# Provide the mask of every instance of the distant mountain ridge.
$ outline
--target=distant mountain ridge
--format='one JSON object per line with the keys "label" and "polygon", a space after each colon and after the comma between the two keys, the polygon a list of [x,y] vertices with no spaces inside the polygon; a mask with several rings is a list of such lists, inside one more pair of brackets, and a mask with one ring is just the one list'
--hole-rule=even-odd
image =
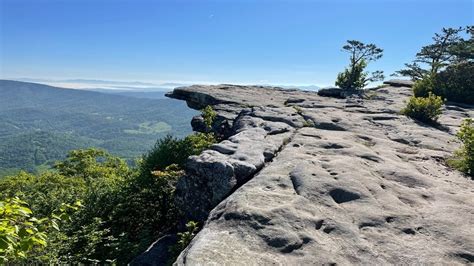
{"label": "distant mountain ridge", "polygon": [[113,89],[146,90],[170,90],[176,87],[184,86],[189,84],[182,83],[166,82],[165,83],[159,82],[126,81],[107,80],[91,79],[46,79],[24,78],[20,78],[18,79],[14,79],[22,82],[39,83],[54,86],[67,88],[82,89],[108,89],[115,90]]}
{"label": "distant mountain ridge", "polygon": [[[45,79],[23,78],[19,78],[17,81],[47,84],[54,86],[92,90],[102,89],[119,90],[123,89],[127,90],[148,91],[154,91],[161,90],[168,91],[178,87],[188,86],[194,84],[199,84],[203,82],[153,82],[131,81],[118,81],[110,80],[88,79]],[[303,90],[309,90],[311,91],[319,89],[323,87],[314,84],[300,85],[287,85],[263,83],[247,84],[248,85],[256,85],[277,87],[286,88],[297,88]],[[208,84],[221,84],[218,82],[207,83]]]}
{"label": "distant mountain ridge", "polygon": [[93,146],[106,149],[113,153],[131,161],[150,148],[157,139],[167,134],[178,136],[184,136],[192,132],[189,122],[196,112],[186,107],[184,103],[169,99],[162,99],[157,96],[153,99],[134,97],[74,89],[66,89],[41,84],[6,80],[0,80],[0,176],[2,169],[22,169],[32,171],[38,166],[50,163],[65,156],[68,150]]}

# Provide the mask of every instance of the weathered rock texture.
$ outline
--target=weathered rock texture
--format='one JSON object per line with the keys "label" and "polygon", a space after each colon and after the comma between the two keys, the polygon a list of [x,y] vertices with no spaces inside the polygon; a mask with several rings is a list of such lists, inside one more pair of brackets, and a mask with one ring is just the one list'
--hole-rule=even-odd
{"label": "weathered rock texture", "polygon": [[211,104],[220,115],[215,130],[226,130],[227,139],[198,156],[191,157],[186,170],[187,175],[179,181],[177,191],[182,207],[190,219],[205,221],[203,228],[177,260],[176,264],[253,265],[271,264],[292,265],[325,264],[460,264],[474,261],[474,182],[444,164],[444,159],[460,146],[453,137],[463,118],[474,117],[474,108],[448,105],[440,120],[445,129],[438,129],[416,122],[398,113],[411,93],[408,83],[394,81],[386,87],[368,92],[366,97],[353,97],[338,99],[318,96],[315,92],[262,87],[224,85],[214,86],[194,86],[175,89],[169,96],[187,101],[190,107],[199,109]]}

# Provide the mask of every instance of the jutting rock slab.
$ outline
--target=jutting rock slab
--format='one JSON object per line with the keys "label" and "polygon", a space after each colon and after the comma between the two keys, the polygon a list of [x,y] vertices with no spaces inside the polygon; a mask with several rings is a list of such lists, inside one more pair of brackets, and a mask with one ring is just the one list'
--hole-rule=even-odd
{"label": "jutting rock slab", "polygon": [[169,96],[187,101],[190,107],[199,109],[211,104],[218,113],[219,121],[213,130],[225,130],[228,138],[199,155],[190,158],[186,170],[186,176],[179,181],[177,189],[178,202],[188,218],[203,222],[202,229],[176,261],[176,265],[261,265],[271,264],[294,265],[321,264],[461,264],[474,262],[474,182],[443,163],[459,145],[454,136],[463,118],[474,116],[474,107],[447,106],[439,121],[444,127],[440,129],[421,124],[399,114],[404,102],[411,94],[410,83],[391,81],[387,87],[368,91],[366,95],[341,99],[318,96],[316,92],[283,89],[270,87],[222,85],[214,86],[194,86],[175,89]]}

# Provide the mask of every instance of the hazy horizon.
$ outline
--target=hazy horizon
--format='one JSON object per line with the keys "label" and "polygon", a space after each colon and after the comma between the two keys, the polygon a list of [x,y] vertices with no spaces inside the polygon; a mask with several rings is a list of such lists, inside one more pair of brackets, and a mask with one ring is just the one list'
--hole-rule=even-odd
{"label": "hazy horizon", "polygon": [[[122,80],[104,80],[82,79],[55,79],[33,78],[0,78],[0,80],[10,80],[15,81],[35,83],[48,85],[63,88],[74,89],[95,90],[140,91],[146,92],[147,91],[169,91],[177,87],[195,85],[195,84],[204,85],[209,85],[230,84],[225,82],[208,82],[204,81],[200,82],[182,82],[182,83],[173,81],[169,82],[140,81]],[[314,90],[325,87],[332,86],[330,85],[302,84],[285,84],[263,83],[231,83],[237,85],[253,85],[272,86],[288,88],[298,88]]]}
{"label": "hazy horizon", "polygon": [[386,1],[381,6],[380,1],[368,0],[355,2],[347,0],[329,1],[231,1],[227,2],[209,1],[96,1],[0,0],[0,33],[1,37],[0,60],[0,78],[17,80],[22,78],[51,80],[84,79],[115,81],[133,81],[157,83],[202,84],[215,84],[222,83],[288,85],[293,86],[316,85],[320,87],[333,85],[337,74],[347,65],[347,55],[340,50],[346,39],[356,39],[365,42],[372,42],[384,49],[384,57],[369,66],[369,70],[382,69],[388,75],[403,67],[403,63],[411,61],[420,47],[431,42],[431,37],[443,27],[455,27],[473,24],[473,1],[467,0],[407,1]]}

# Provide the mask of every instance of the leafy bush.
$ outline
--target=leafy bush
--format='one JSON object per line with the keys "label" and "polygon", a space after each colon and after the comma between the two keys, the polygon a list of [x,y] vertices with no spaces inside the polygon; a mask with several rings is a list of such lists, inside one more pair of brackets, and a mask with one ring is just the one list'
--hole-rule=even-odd
{"label": "leafy bush", "polygon": [[217,138],[211,133],[197,133],[187,136],[184,140],[184,142],[191,147],[191,153],[188,155],[194,155],[199,154],[204,150],[208,148],[213,144],[217,142]]}
{"label": "leafy bush", "polygon": [[[47,237],[40,235],[48,241],[48,246],[36,245],[28,248],[28,261],[20,261],[30,263],[100,263],[112,263],[125,264],[145,249],[163,233],[174,228],[179,221],[179,213],[174,204],[174,193],[175,183],[184,173],[182,169],[188,156],[198,154],[216,141],[213,134],[196,133],[181,140],[170,136],[158,141],[153,149],[143,157],[136,168],[129,168],[124,161],[102,150],[92,149],[71,151],[66,159],[56,164],[54,170],[37,175],[22,172],[15,176],[8,177],[0,180],[0,198],[8,198],[21,197],[40,221],[52,217],[56,219],[57,208],[63,208],[65,202],[71,204],[77,200],[83,202],[83,207],[69,217],[71,221],[63,225],[60,231],[48,232]],[[11,219],[20,222],[29,218],[15,217]],[[7,253],[0,250],[7,260],[13,256]],[[2,235],[0,230],[0,249]]]}
{"label": "leafy bush", "polygon": [[444,70],[439,73],[432,76],[427,75],[422,79],[416,81],[413,87],[413,90],[416,97],[428,97],[429,91],[450,101],[472,104],[474,103],[474,63],[470,62],[455,64],[449,66]]}
{"label": "leafy bush", "polygon": [[217,116],[217,114],[213,109],[212,107],[208,105],[201,111],[201,116],[203,117],[205,125],[206,125],[207,129],[211,129],[214,121]]}
{"label": "leafy bush", "polygon": [[[157,141],[153,149],[144,156],[139,164],[138,168],[121,183],[113,189],[104,193],[99,197],[93,194],[86,198],[85,202],[94,207],[87,212],[83,212],[77,225],[73,228],[75,257],[72,261],[79,261],[81,256],[102,262],[106,259],[122,263],[127,263],[135,256],[144,250],[164,232],[176,227],[179,213],[174,204],[174,187],[176,182],[185,173],[181,170],[184,165],[187,157],[200,153],[204,149],[210,146],[215,140],[212,134],[197,133],[180,140],[170,136]],[[88,222],[97,218],[101,219],[94,228],[89,228],[86,232],[81,231]],[[96,243],[91,248],[92,239]]]}
{"label": "leafy bush", "polygon": [[414,86],[414,92],[416,97],[427,97],[429,92],[436,94],[450,101],[473,104],[474,102],[474,27],[468,25],[467,27],[451,28],[443,28],[440,33],[436,33],[433,39],[434,43],[424,46],[416,55],[416,59],[411,64],[405,64],[406,68],[396,72],[403,76],[408,76],[417,81]]}
{"label": "leafy bush", "polygon": [[25,172],[21,172],[15,176],[6,177],[0,180],[0,198],[12,198],[17,197],[28,203],[29,207],[34,211],[35,215],[42,217],[48,216],[63,203],[72,203],[83,198],[87,192],[87,187],[84,180],[75,178],[67,178],[55,172],[47,172],[37,175],[30,174]]}
{"label": "leafy bush", "polygon": [[474,121],[471,119],[467,119],[463,121],[463,122],[459,131],[456,135],[459,140],[461,141],[462,145],[461,149],[455,152],[454,158],[447,161],[450,165],[471,176],[474,177]]}
{"label": "leafy bush", "polygon": [[365,87],[366,83],[367,73],[364,73],[364,70],[367,65],[363,60],[357,64],[349,68],[345,68],[344,72],[339,73],[336,79],[335,85],[341,88],[346,89],[356,89]]}
{"label": "leafy bush", "polygon": [[178,240],[175,245],[174,245],[169,248],[170,254],[170,258],[168,263],[171,264],[176,260],[182,250],[183,250],[187,247],[194,237],[198,231],[199,230],[198,223],[193,221],[189,221],[186,225],[186,230],[188,231],[177,233]]}
{"label": "leafy bush", "polygon": [[157,141],[154,147],[147,153],[143,157],[139,164],[140,170],[139,170],[142,175],[151,176],[151,173],[156,170],[164,170],[168,166],[174,163],[183,166],[187,158],[191,153],[190,148],[192,147],[187,146],[185,142],[170,135],[169,135]]}
{"label": "leafy bush", "polygon": [[207,148],[217,141],[213,134],[209,133],[196,133],[191,135],[190,135],[183,139],[178,139],[169,135],[157,141],[153,149],[148,152],[142,159],[140,166],[140,173],[143,175],[150,175],[150,173],[156,170],[163,170],[168,166],[172,164],[177,164],[181,169],[184,165],[188,157],[192,155],[198,154],[203,150]]}
{"label": "leafy bush", "polygon": [[[107,200],[117,194],[125,184],[132,172],[123,160],[112,156],[104,151],[93,149],[71,151],[66,159],[56,165],[56,170],[37,175],[23,173],[0,180],[0,194],[2,198],[15,197],[20,197],[28,203],[32,211],[41,219],[54,215],[57,209],[67,203],[71,204],[77,200],[83,201],[84,205],[77,213],[71,216],[71,222],[66,224],[60,232],[52,232],[48,236],[51,243],[40,253],[36,253],[29,257],[29,262],[43,263],[89,262],[90,250],[99,250],[104,241],[99,243],[90,240],[95,236],[103,232],[108,232],[108,225],[104,224],[104,228],[94,228],[87,232],[95,218],[107,220],[107,214],[117,207],[115,202],[106,205]],[[96,243],[96,247],[90,247]]]}
{"label": "leafy bush", "polygon": [[66,159],[57,163],[54,168],[64,176],[81,178],[89,182],[96,179],[106,176],[111,176],[115,178],[126,176],[129,170],[128,166],[124,160],[111,155],[103,150],[93,148],[89,149],[71,150]]}
{"label": "leafy bush", "polygon": [[2,201],[0,201],[0,215],[1,219],[0,226],[0,262],[4,263],[7,261],[17,261],[21,259],[27,259],[28,253],[35,249],[39,249],[44,248],[47,244],[47,236],[45,232],[45,227],[42,225],[43,221],[31,216],[32,212],[27,206],[26,202],[22,201],[17,198],[9,198]]}
{"label": "leafy bush", "polygon": [[428,97],[430,92],[433,93],[434,87],[433,77],[427,76],[425,78],[415,81],[414,85],[413,86],[413,92],[415,97]]}
{"label": "leafy bush", "polygon": [[50,217],[46,217],[39,219],[33,216],[33,211],[29,208],[27,203],[15,197],[16,198],[8,198],[0,202],[0,263],[32,263],[45,262],[43,260],[34,259],[42,256],[41,252],[47,247],[48,243],[51,239],[51,230],[59,231],[59,222],[69,220],[70,218],[70,211],[77,211],[81,205],[79,201],[71,205],[67,204],[61,204],[58,210],[52,213]]}
{"label": "leafy bush", "polygon": [[474,104],[474,62],[466,62],[452,65],[447,67],[446,70],[442,71],[436,76],[433,88],[434,93],[443,97],[450,101],[458,102],[463,103]]}
{"label": "leafy bush", "polygon": [[353,40],[348,40],[346,45],[343,46],[343,50],[350,54],[350,62],[348,67],[346,67],[344,71],[338,74],[335,85],[346,90],[355,90],[364,88],[368,82],[371,82],[384,79],[383,71],[376,71],[371,73],[370,78],[368,72],[364,72],[369,62],[378,60],[383,56],[383,49],[378,48],[375,44],[365,44],[359,41]]}
{"label": "leafy bush", "polygon": [[427,123],[435,123],[442,112],[441,108],[444,102],[442,98],[433,94],[429,91],[428,97],[420,97],[412,96],[409,100],[408,104],[402,111],[402,113],[414,119]]}

